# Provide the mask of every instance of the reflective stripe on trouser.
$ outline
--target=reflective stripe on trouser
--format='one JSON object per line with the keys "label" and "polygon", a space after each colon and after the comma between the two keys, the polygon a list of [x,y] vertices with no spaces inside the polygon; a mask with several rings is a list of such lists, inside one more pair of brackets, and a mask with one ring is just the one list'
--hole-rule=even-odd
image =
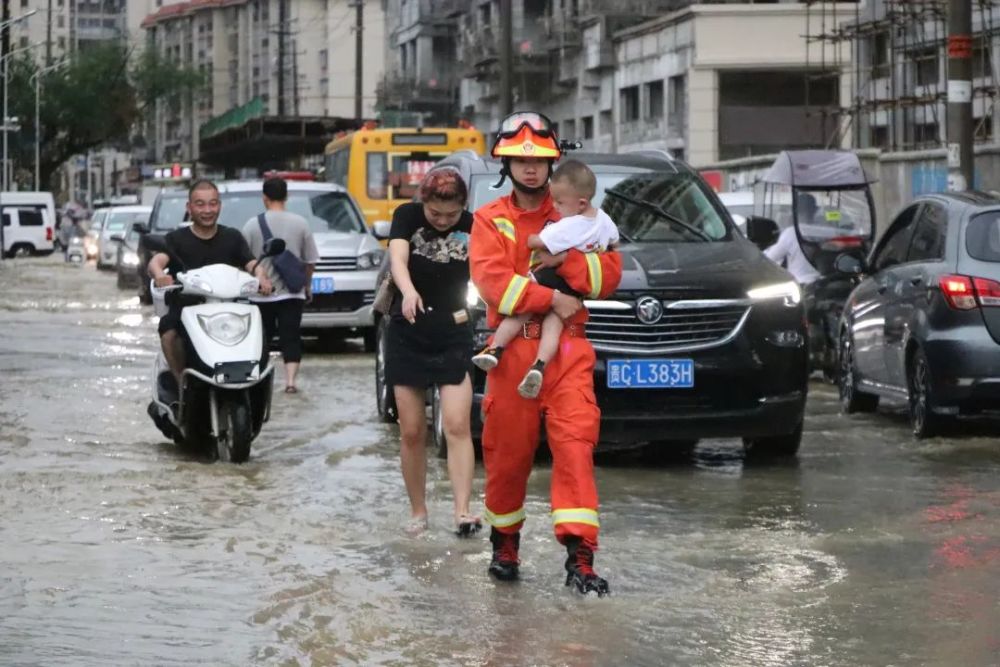
{"label": "reflective stripe on trouser", "polygon": [[504,514],[497,514],[493,512],[487,507],[485,511],[485,520],[492,526],[498,528],[509,528],[513,526],[520,526],[524,521],[526,517],[524,508],[522,507],[512,512]]}
{"label": "reflective stripe on trouser", "polygon": [[[598,504],[593,468],[593,449],[598,437],[600,415],[593,395],[593,376],[594,354],[589,342],[581,338],[571,338],[564,332],[557,357],[546,366],[540,397],[534,400],[523,399],[517,393],[517,387],[537,354],[538,339],[516,338],[505,350],[500,364],[490,372],[488,391],[483,408],[486,417],[483,434],[483,453],[486,472],[486,506],[496,517],[510,517],[523,509],[527,483],[538,442],[541,415],[545,413],[548,442],[552,455],[551,482],[551,502],[554,520],[557,512],[570,512],[554,525],[555,534],[561,542],[568,536],[578,536],[596,542],[599,528],[596,511]],[[492,524],[501,532],[516,533],[523,523],[523,518],[507,526]]]}

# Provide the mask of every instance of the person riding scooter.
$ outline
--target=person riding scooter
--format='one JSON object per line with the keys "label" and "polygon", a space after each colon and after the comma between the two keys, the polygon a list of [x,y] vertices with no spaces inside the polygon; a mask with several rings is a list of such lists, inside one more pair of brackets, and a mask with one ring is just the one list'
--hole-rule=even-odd
{"label": "person riding scooter", "polygon": [[[190,187],[187,209],[192,225],[169,232],[164,241],[168,253],[155,253],[148,265],[148,272],[158,288],[175,284],[174,276],[180,271],[196,269],[213,264],[227,264],[253,274],[259,281],[261,295],[270,294],[272,287],[264,267],[257,264],[243,235],[236,229],[218,225],[221,203],[217,186],[209,180],[198,180]],[[182,296],[171,300],[168,313],[159,320],[159,331],[163,353],[179,389],[186,362],[185,348],[181,332],[181,309],[195,302],[188,298]]]}

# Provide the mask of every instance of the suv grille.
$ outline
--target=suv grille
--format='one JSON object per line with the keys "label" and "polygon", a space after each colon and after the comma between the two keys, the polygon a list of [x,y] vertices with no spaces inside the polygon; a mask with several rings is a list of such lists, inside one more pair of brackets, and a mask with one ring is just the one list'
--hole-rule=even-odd
{"label": "suv grille", "polygon": [[356,257],[321,257],[314,268],[316,272],[352,271],[357,269],[357,261]]}
{"label": "suv grille", "polygon": [[726,343],[738,333],[749,313],[751,307],[743,300],[716,300],[712,301],[684,301],[664,302],[663,316],[653,324],[645,324],[638,319],[634,302],[587,302],[590,318],[586,326],[587,335],[596,349],[617,352],[660,353],[712,347]]}

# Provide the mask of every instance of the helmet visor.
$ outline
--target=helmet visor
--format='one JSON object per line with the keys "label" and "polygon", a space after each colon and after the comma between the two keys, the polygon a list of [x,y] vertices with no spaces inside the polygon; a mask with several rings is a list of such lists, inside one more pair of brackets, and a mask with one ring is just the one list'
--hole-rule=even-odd
{"label": "helmet visor", "polygon": [[531,129],[533,133],[542,138],[548,138],[554,135],[551,121],[543,115],[535,112],[521,112],[510,115],[503,120],[499,132],[500,137],[505,138],[510,138],[516,135],[522,128],[526,126]]}

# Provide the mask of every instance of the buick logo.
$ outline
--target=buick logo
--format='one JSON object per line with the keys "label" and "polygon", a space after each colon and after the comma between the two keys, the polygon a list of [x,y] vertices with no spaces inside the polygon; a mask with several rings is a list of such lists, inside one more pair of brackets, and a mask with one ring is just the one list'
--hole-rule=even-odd
{"label": "buick logo", "polygon": [[651,325],[657,323],[663,315],[663,306],[660,300],[650,296],[644,296],[639,299],[636,304],[636,314],[640,322]]}

